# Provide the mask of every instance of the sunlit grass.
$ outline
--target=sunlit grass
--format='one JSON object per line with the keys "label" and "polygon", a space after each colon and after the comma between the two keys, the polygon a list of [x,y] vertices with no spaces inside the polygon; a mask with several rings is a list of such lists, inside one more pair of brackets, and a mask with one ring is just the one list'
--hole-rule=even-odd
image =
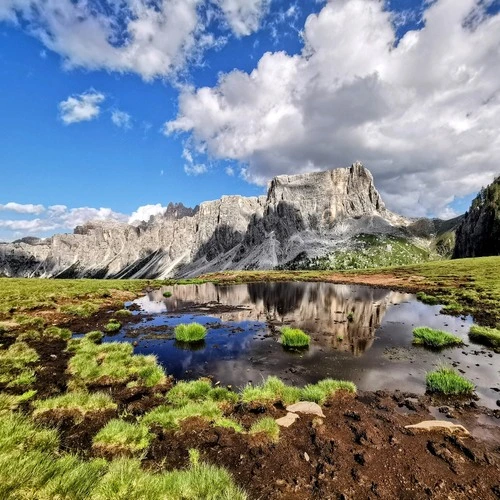
{"label": "sunlit grass", "polygon": [[109,320],[109,322],[105,325],[104,329],[106,332],[111,333],[117,332],[121,328],[121,324],[117,319],[113,318]]}
{"label": "sunlit grass", "polygon": [[269,417],[265,417],[256,421],[251,427],[249,431],[250,434],[258,434],[263,433],[268,437],[270,441],[275,443],[279,441],[280,430],[279,426],[273,418]]}
{"label": "sunlit grass", "polygon": [[343,391],[352,393],[356,393],[356,385],[349,381],[329,379],[325,379],[313,384],[308,384],[301,390],[300,397],[301,400],[315,402],[319,404],[323,404],[338,391]]}
{"label": "sunlit grass", "polygon": [[105,393],[89,393],[81,391],[75,391],[44,400],[38,400],[33,403],[35,408],[34,415],[35,417],[48,411],[56,410],[72,412],[76,412],[83,416],[89,413],[108,410],[116,410],[117,406],[109,395]]}
{"label": "sunlit grass", "polygon": [[102,450],[118,455],[124,453],[131,455],[143,452],[149,445],[153,439],[153,435],[145,425],[131,423],[118,419],[113,419],[103,428],[96,435],[93,440],[93,446],[95,449]]}
{"label": "sunlit grass", "polygon": [[281,330],[281,343],[286,347],[307,347],[310,343],[310,336],[305,333],[301,330],[288,327],[283,327]]}
{"label": "sunlit grass", "polygon": [[202,340],[206,337],[207,333],[207,329],[202,325],[198,323],[192,323],[190,324],[180,324],[175,327],[175,337],[177,341],[182,342],[198,342]]}
{"label": "sunlit grass", "polygon": [[39,357],[36,351],[23,341],[17,341],[8,348],[4,350],[0,350],[0,384],[8,385],[6,387],[29,387],[35,380],[35,373],[31,365],[37,361]]}
{"label": "sunlit grass", "polygon": [[426,380],[427,389],[431,392],[441,393],[447,395],[467,395],[472,394],[475,388],[474,384],[465,378],[461,376],[458,372],[451,368],[447,367],[442,367],[434,371],[427,373]]}
{"label": "sunlit grass", "polygon": [[463,342],[461,338],[457,336],[441,330],[438,330],[427,327],[418,327],[413,330],[413,344],[418,345],[423,345],[432,348],[441,348],[451,346],[459,346],[463,344]]}
{"label": "sunlit grass", "polygon": [[482,326],[473,325],[470,329],[469,334],[469,338],[474,341],[500,350],[500,329],[496,328],[480,327]]}

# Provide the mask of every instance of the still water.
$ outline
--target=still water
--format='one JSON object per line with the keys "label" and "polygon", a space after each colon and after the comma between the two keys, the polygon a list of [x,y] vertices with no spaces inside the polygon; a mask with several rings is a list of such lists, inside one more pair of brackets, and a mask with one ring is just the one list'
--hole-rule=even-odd
{"label": "still water", "polygon": [[[414,295],[364,286],[290,282],[286,283],[262,283],[221,286],[210,284],[173,286],[151,292],[130,304],[141,317],[141,322],[124,327],[120,333],[107,339],[134,342],[136,353],[156,355],[168,373],[179,379],[189,379],[209,375],[215,380],[238,389],[248,382],[258,383],[268,375],[275,375],[290,383],[301,385],[329,377],[354,381],[360,390],[396,389],[420,393],[425,392],[425,373],[439,365],[453,365],[477,385],[477,392],[483,405],[495,407],[500,395],[500,355],[481,346],[469,343],[467,334],[473,318],[460,318],[439,314],[440,306],[428,306],[417,301]],[[436,352],[412,345],[412,329],[417,326],[428,326],[445,330],[460,336],[467,345]],[[204,342],[190,348],[175,342],[173,329],[176,325],[193,321],[207,325],[208,334]],[[284,325],[296,326],[311,335],[311,344],[308,350],[297,352],[286,351],[279,342],[279,328]],[[172,292],[171,298],[163,298],[164,291]]]}

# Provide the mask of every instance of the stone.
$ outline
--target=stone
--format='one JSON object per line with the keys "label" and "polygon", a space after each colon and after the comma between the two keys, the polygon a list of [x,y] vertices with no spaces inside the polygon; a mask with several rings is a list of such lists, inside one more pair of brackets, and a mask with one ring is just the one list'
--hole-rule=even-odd
{"label": "stone", "polygon": [[277,176],[270,183],[267,195],[258,197],[224,196],[218,200],[205,202],[194,208],[187,208],[180,204],[170,204],[163,214],[156,215],[146,222],[91,221],[75,228],[73,234],[57,234],[47,239],[23,238],[11,243],[0,243],[0,276],[14,277],[105,278],[149,278],[190,277],[223,269],[273,269],[302,255],[315,257],[354,245],[354,237],[365,232],[387,234],[408,238],[408,234],[430,239],[436,231],[435,222],[425,219],[417,221],[400,216],[387,210],[375,187],[371,173],[358,162],[350,167],[306,174]]}
{"label": "stone", "polygon": [[423,421],[417,424],[409,425],[405,426],[405,429],[409,429],[414,431],[423,432],[441,432],[460,435],[466,437],[470,435],[469,431],[463,426],[459,424],[455,424],[451,422],[447,421],[437,420],[431,420],[427,421]]}
{"label": "stone", "polygon": [[276,423],[281,427],[290,427],[296,420],[300,418],[296,413],[288,412],[287,415],[276,420]]}
{"label": "stone", "polygon": [[288,412],[308,414],[309,415],[314,415],[325,418],[325,416],[321,408],[317,403],[309,402],[299,402],[292,405],[287,406],[286,408]]}

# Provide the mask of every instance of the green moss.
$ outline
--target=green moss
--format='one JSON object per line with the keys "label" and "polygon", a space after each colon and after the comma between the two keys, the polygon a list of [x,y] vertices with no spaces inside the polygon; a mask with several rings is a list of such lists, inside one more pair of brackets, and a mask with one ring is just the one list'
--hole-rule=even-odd
{"label": "green moss", "polygon": [[129,317],[133,315],[133,314],[130,310],[126,309],[121,309],[117,311],[114,314],[119,317]]}
{"label": "green moss", "polygon": [[451,346],[459,346],[463,344],[463,342],[461,338],[444,331],[434,329],[427,327],[418,327],[413,330],[413,344],[418,345],[423,345],[432,348],[441,348]]}
{"label": "green moss", "polygon": [[197,323],[193,323],[189,324],[180,324],[175,327],[175,337],[177,341],[189,343],[190,342],[199,342],[203,340],[206,336],[207,332],[206,328],[202,325]]}
{"label": "green moss", "polygon": [[270,441],[275,443],[279,441],[280,430],[278,425],[274,419],[270,417],[264,417],[255,422],[251,427],[249,431],[250,434],[259,434],[263,433],[268,437]]}
{"label": "green moss", "polygon": [[494,328],[482,327],[477,325],[473,325],[470,329],[469,333],[469,337],[472,341],[476,342],[492,347],[496,349],[500,349],[500,329]]}
{"label": "green moss", "polygon": [[310,336],[305,333],[299,329],[295,329],[288,327],[283,327],[281,330],[281,343],[286,347],[294,347],[292,348],[301,347],[307,347],[310,342]]}
{"label": "green moss", "polygon": [[473,393],[475,387],[473,383],[463,377],[457,372],[453,368],[443,367],[426,374],[426,383],[428,391],[431,392],[441,393],[447,395],[468,395]]}

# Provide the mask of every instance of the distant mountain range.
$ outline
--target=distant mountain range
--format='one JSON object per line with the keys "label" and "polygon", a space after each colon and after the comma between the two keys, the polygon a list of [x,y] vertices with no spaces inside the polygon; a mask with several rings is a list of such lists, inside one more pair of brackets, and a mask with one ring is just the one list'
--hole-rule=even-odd
{"label": "distant mountain range", "polygon": [[[430,259],[462,254],[462,240],[470,229],[478,225],[470,221],[475,209],[463,217],[450,220],[406,218],[387,210],[374,185],[371,173],[358,162],[350,167],[315,173],[275,177],[271,182],[266,196],[257,197],[223,196],[220,200],[204,202],[192,209],[179,204],[170,204],[165,212],[139,225],[111,222],[90,222],[75,229],[73,234],[59,234],[44,240],[30,237],[0,245],[0,275],[26,277],[156,278],[196,276],[201,273],[232,269],[312,268],[353,268],[421,262]],[[459,227],[460,237],[455,249],[455,231]],[[490,215],[480,215],[480,220],[485,221]]]}

